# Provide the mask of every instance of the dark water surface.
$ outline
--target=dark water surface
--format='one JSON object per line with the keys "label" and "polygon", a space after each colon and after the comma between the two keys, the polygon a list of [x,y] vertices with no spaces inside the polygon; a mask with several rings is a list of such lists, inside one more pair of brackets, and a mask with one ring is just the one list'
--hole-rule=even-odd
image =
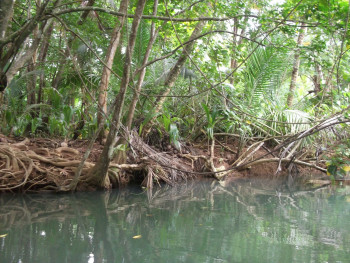
{"label": "dark water surface", "polygon": [[63,195],[0,195],[0,263],[16,262],[69,262],[73,263],[86,262],[259,262],[350,262],[350,186],[332,186],[315,190],[298,187],[288,187],[283,182],[268,180],[241,180],[224,185],[211,181],[198,181],[172,188],[166,187],[152,191],[152,195],[138,188],[107,192],[82,193]]}

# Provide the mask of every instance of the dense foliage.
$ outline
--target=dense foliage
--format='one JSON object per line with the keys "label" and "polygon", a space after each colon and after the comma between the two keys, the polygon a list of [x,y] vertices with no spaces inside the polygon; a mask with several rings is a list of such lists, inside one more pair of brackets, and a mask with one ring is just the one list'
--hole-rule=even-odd
{"label": "dense foliage", "polygon": [[[342,148],[349,135],[349,109],[350,91],[349,50],[350,46],[349,23],[349,3],[345,0],[301,0],[269,1],[265,0],[183,1],[176,0],[146,1],[89,0],[85,1],[47,0],[5,0],[0,3],[0,92],[0,132],[8,135],[21,136],[80,138],[91,139],[98,131],[99,126],[107,132],[116,124],[118,134],[125,134],[125,127],[135,129],[145,137],[149,128],[157,128],[160,136],[167,135],[178,149],[181,139],[194,140],[204,136],[213,141],[215,134],[230,134],[238,140],[237,158],[248,141],[265,140],[283,150],[293,138],[303,137],[286,152],[289,157],[306,145],[315,153],[326,149],[330,152],[335,142],[342,140]],[[335,159],[330,159],[330,173],[344,172],[349,150],[338,151]],[[110,55],[111,39],[117,32],[121,36],[114,55]],[[101,82],[104,70],[110,74],[107,84],[105,102]],[[127,17],[123,23],[122,2],[127,4]],[[138,25],[135,12],[139,8],[144,14]],[[118,102],[121,109],[119,114],[114,114]],[[111,68],[107,67],[109,55],[112,60]],[[101,140],[107,135],[100,133]],[[97,119],[100,111],[102,120]]]}

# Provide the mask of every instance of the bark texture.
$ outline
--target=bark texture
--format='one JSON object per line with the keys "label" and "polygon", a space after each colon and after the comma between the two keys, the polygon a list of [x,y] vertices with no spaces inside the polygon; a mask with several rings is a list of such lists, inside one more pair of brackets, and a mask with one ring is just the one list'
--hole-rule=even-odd
{"label": "bark texture", "polygon": [[67,64],[68,60],[69,57],[71,53],[70,50],[72,46],[75,36],[71,36],[68,40],[66,44],[66,48],[63,55],[61,59],[57,65],[57,70],[51,84],[52,88],[58,90],[58,87],[60,83],[62,80],[63,75],[65,66]]}
{"label": "bark texture", "polygon": [[322,74],[321,66],[316,61],[315,64],[315,75],[313,77],[314,86],[314,90],[315,94],[318,94],[321,90]]}
{"label": "bark texture", "polygon": [[11,20],[13,13],[14,0],[1,0],[0,3],[0,39],[5,38],[6,33],[9,21]]}
{"label": "bark texture", "polygon": [[298,75],[300,63],[300,46],[302,43],[305,35],[305,31],[304,29],[305,23],[302,23],[299,34],[297,42],[297,46],[298,46],[297,50],[295,51],[293,68],[292,72],[291,81],[289,92],[287,99],[287,106],[290,107],[293,105],[294,96],[294,92],[296,87],[296,83]]}
{"label": "bark texture", "polygon": [[[234,33],[232,42],[233,46],[232,50],[233,52],[233,58],[232,56],[231,61],[230,65],[231,69],[232,70],[236,69],[237,65],[237,61],[235,57],[235,53],[237,52],[237,49],[242,42],[244,38],[246,31],[246,25],[248,21],[248,16],[246,16],[243,22],[241,31],[240,32],[240,36],[237,36],[239,29],[239,23],[238,18],[235,18],[234,20],[233,33]],[[231,76],[230,80],[230,84],[234,84],[234,76]]]}
{"label": "bark texture", "polygon": [[[6,80],[6,86],[10,83],[14,75],[31,59],[33,55],[36,51],[42,39],[42,36],[47,34],[53,20],[49,19],[43,22],[40,26],[39,31],[37,35],[33,40],[31,46],[26,49],[23,44],[25,43],[29,35],[34,32],[35,29],[38,25],[46,11],[50,0],[45,0],[38,8],[37,12],[34,17],[25,24],[17,31],[10,36],[9,39],[0,39],[0,80]],[[12,58],[16,58],[15,59],[9,68],[5,70],[5,67]],[[60,4],[61,0],[56,0],[52,9],[54,10]],[[9,43],[11,43],[9,49],[4,52],[3,51],[4,46]],[[5,89],[7,86],[3,87],[0,84],[0,89]]]}
{"label": "bark texture", "polygon": [[[82,25],[85,20],[89,14],[89,12],[91,11],[87,10],[85,11],[81,14],[80,19],[78,22],[79,25]],[[82,4],[82,6],[93,6],[95,2],[95,0],[88,0],[86,4]],[[82,2],[84,3],[87,1]]]}
{"label": "bark texture", "polygon": [[99,159],[95,166],[90,170],[89,175],[89,182],[94,185],[100,188],[106,188],[110,187],[110,183],[107,174],[108,168],[113,156],[114,147],[116,143],[117,137],[118,132],[119,132],[121,116],[125,98],[126,91],[129,83],[132,58],[136,39],[137,32],[141,19],[146,0],[139,0],[137,6],[134,19],[132,25],[129,41],[126,52],[126,56],[123,71],[123,75],[121,84],[120,89],[115,102],[113,112],[113,117],[111,121],[112,124],[110,128],[110,131],[107,137],[106,143]]}
{"label": "bark texture", "polygon": [[[149,56],[151,52],[153,45],[154,42],[157,37],[158,33],[159,32],[155,30],[155,24],[153,20],[151,27],[151,36],[144,56],[142,64],[142,69],[140,72],[136,87],[134,93],[133,98],[130,104],[128,113],[126,126],[129,132],[131,129],[132,123],[136,107],[142,87],[142,86],[146,72],[146,67],[145,67],[148,62]],[[158,0],[154,1],[153,15],[156,16],[157,12],[158,2]]]}
{"label": "bark texture", "polygon": [[[117,23],[113,31],[109,47],[108,48],[105,61],[105,65],[103,69],[99,90],[98,106],[99,108],[97,116],[97,122],[99,126],[103,121],[104,123],[104,118],[107,111],[107,93],[111,72],[112,65],[114,60],[115,54],[120,42],[122,29],[125,21],[126,16],[122,16]],[[119,12],[127,13],[128,4],[128,0],[122,0],[120,5]],[[106,136],[103,130],[99,136],[100,141]]]}

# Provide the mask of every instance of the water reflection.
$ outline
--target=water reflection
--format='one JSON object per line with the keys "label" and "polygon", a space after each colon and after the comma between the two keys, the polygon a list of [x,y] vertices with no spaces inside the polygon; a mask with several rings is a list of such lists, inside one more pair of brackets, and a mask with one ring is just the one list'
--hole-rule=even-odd
{"label": "water reflection", "polygon": [[0,195],[0,262],[173,262],[348,262],[350,255],[350,188],[333,186],[314,190],[302,188],[274,180],[238,180],[224,185],[211,181],[195,182],[171,188],[165,187],[153,191],[152,195],[138,188],[132,188],[111,192],[83,193],[64,195]]}

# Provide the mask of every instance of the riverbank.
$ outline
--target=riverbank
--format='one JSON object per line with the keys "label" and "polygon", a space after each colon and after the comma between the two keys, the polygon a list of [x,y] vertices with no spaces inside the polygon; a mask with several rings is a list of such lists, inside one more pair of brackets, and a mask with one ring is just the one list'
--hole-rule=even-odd
{"label": "riverbank", "polygon": [[[137,184],[151,189],[154,184],[165,184],[173,185],[181,181],[205,177],[213,177],[219,180],[229,180],[237,177],[250,176],[261,177],[289,173],[303,175],[320,175],[325,168],[324,164],[320,163],[315,166],[315,160],[305,155],[310,161],[303,161],[295,162],[291,159],[278,159],[271,149],[264,147],[254,148],[252,144],[243,149],[242,154],[237,158],[237,146],[234,140],[218,139],[215,145],[206,142],[190,143],[181,143],[181,150],[168,143],[167,138],[150,141],[146,144],[136,133],[129,137],[129,147],[125,164],[119,164],[116,159],[110,164],[108,175],[111,188],[132,184]],[[89,144],[89,140],[75,140],[68,141],[61,139],[39,138],[22,138],[8,137],[0,134],[0,192],[59,192],[67,190],[75,175]],[[84,163],[76,190],[81,191],[94,190],[86,180],[88,172],[97,161],[103,149],[103,145],[94,143],[88,158]]]}

